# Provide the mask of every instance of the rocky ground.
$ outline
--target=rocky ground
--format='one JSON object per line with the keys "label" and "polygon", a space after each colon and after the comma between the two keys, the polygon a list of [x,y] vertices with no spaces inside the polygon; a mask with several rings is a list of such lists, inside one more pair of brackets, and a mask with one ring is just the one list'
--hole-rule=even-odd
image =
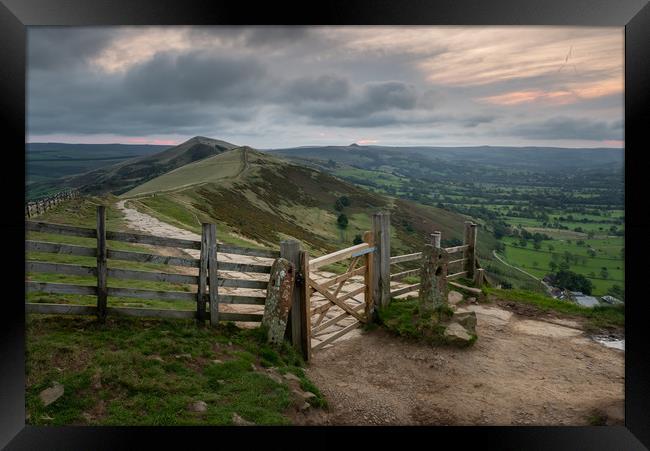
{"label": "rocky ground", "polygon": [[367,332],[336,342],[334,346],[315,353],[307,374],[324,394],[330,405],[327,414],[303,414],[299,420],[305,424],[358,425],[584,425],[602,422],[609,424],[623,424],[624,398],[624,352],[604,347],[585,336],[578,323],[558,318],[546,318],[542,321],[525,318],[496,305],[472,304],[461,308],[476,311],[478,340],[473,347],[466,349],[433,347],[398,338],[382,330]]}

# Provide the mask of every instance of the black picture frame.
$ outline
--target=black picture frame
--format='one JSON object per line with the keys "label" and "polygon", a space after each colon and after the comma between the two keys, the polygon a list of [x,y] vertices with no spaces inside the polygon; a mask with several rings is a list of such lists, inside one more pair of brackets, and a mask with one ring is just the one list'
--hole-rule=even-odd
{"label": "black picture frame", "polygon": [[[147,449],[158,444],[199,447],[197,440],[206,439],[211,447],[224,446],[226,438],[234,438],[247,447],[255,441],[272,443],[269,432],[280,432],[290,437],[310,433],[324,433],[320,428],[268,428],[250,433],[234,428],[178,428],[38,427],[25,425],[24,389],[25,385],[25,314],[23,301],[24,253],[24,195],[15,185],[24,181],[24,166],[25,122],[26,27],[42,25],[121,25],[258,24],[345,25],[540,25],[625,26],[625,203],[626,291],[631,302],[626,303],[625,427],[478,427],[426,428],[333,428],[325,430],[327,436],[342,431],[360,434],[365,446],[394,437],[413,447],[417,440],[430,441],[432,446],[442,446],[443,440],[451,440],[455,449],[474,441],[483,449],[587,449],[591,450],[608,449],[636,450],[650,447],[650,355],[645,332],[648,322],[644,312],[643,298],[649,248],[647,241],[650,219],[644,185],[646,169],[643,159],[646,129],[650,123],[649,105],[650,89],[650,6],[646,0],[500,0],[496,1],[464,0],[429,1],[339,0],[320,3],[282,4],[271,2],[256,4],[241,2],[145,0],[0,0],[0,114],[7,131],[3,139],[5,170],[1,178],[4,211],[0,218],[5,262],[10,262],[2,273],[9,296],[3,296],[0,317],[5,320],[0,332],[0,446],[9,449],[116,449],[136,447],[136,439],[146,439]],[[314,446],[314,440],[277,442],[281,446]]]}

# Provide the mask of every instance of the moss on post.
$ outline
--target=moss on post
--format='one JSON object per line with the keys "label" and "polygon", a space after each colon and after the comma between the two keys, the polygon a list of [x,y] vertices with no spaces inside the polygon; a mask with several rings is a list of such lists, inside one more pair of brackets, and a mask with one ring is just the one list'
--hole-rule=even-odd
{"label": "moss on post", "polygon": [[267,330],[267,342],[277,345],[281,345],[284,339],[289,313],[293,300],[293,290],[295,279],[295,267],[293,263],[283,258],[278,258],[273,263],[268,287],[262,324]]}
{"label": "moss on post", "polygon": [[444,250],[432,244],[426,244],[423,249],[421,262],[420,277],[419,304],[421,312],[430,312],[447,306],[447,285],[446,281],[448,256]]}

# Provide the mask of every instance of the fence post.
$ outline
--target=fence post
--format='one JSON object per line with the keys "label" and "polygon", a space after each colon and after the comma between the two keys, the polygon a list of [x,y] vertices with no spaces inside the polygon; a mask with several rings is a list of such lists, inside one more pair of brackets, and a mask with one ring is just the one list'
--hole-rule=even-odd
{"label": "fence post", "polygon": [[[364,293],[365,309],[365,316],[367,321],[370,322],[374,311],[373,288],[372,282],[374,270],[374,256],[375,252],[371,253],[365,254],[365,264],[364,281],[365,289]],[[363,233],[363,239],[370,247],[374,247],[374,235],[370,230]]]}
{"label": "fence post", "polygon": [[299,263],[300,261],[299,272],[302,277],[302,283],[296,287],[294,291],[298,294],[300,309],[300,346],[303,359],[307,362],[311,359],[311,312],[309,278],[309,255],[307,251],[301,250],[299,254]]}
{"label": "fence post", "polygon": [[208,260],[210,236],[210,224],[206,223],[202,223],[201,247],[200,252],[200,261],[197,297],[197,309],[196,318],[199,326],[205,326],[206,303],[205,301],[206,285],[208,274]]}
{"label": "fence post", "polygon": [[208,267],[208,273],[210,313],[210,323],[213,327],[218,325],[219,321],[218,279],[217,246],[217,241],[216,224],[209,224],[209,232]]}
{"label": "fence post", "polygon": [[441,232],[439,231],[434,231],[430,236],[430,244],[431,244],[436,248],[440,248],[441,246]]}
{"label": "fence post", "polygon": [[102,205],[97,206],[96,213],[97,258],[96,264],[97,278],[97,315],[100,322],[105,322],[107,311],[107,260],[106,237],[106,207]]}
{"label": "fence post", "polygon": [[373,282],[373,299],[376,305],[380,307],[387,306],[390,300],[390,214],[386,212],[382,212],[373,214],[372,225],[375,245],[376,249]]}
{"label": "fence post", "polygon": [[[477,287],[481,287],[483,285],[484,281],[484,269],[482,268],[478,268],[475,272],[475,277],[474,282]],[[540,287],[541,285],[541,279],[540,281]]]}
{"label": "fence post", "polygon": [[[289,339],[295,348],[301,350],[301,318],[300,314],[301,306],[300,307],[301,297],[299,291],[295,286],[292,294],[293,298],[287,324],[287,328],[285,332],[285,338]],[[300,255],[300,243],[295,240],[284,240],[280,242],[280,257],[285,259],[294,264],[296,271],[301,268]]]}
{"label": "fence post", "polygon": [[464,240],[464,244],[469,246],[467,250],[464,253],[464,257],[467,258],[466,264],[467,278],[473,280],[475,276],[476,260],[477,225],[470,221],[465,221]]}

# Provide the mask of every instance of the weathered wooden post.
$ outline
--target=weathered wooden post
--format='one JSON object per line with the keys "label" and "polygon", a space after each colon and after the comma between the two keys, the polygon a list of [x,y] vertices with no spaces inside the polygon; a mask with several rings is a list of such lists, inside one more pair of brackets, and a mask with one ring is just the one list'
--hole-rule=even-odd
{"label": "weathered wooden post", "polygon": [[431,244],[436,248],[440,248],[441,246],[441,232],[439,231],[434,231],[430,236],[430,244]]}
{"label": "weathered wooden post", "polygon": [[294,291],[298,293],[300,309],[300,347],[303,359],[307,362],[311,359],[311,311],[309,277],[309,256],[308,251],[301,251],[299,260],[300,264],[298,274],[301,276],[298,278],[299,283]]}
{"label": "weathered wooden post", "polygon": [[208,269],[209,298],[210,312],[210,325],[214,327],[219,324],[218,276],[217,245],[217,239],[216,224],[209,224],[209,230]]}
{"label": "weathered wooden post", "polygon": [[198,280],[197,301],[197,309],[196,318],[198,325],[202,327],[205,326],[206,312],[206,302],[205,298],[208,275],[209,250],[210,234],[210,224],[206,223],[202,223],[201,247],[200,252],[200,260]]}
{"label": "weathered wooden post", "polygon": [[105,322],[107,311],[107,256],[106,233],[106,207],[101,205],[96,208],[96,226],[97,248],[96,266],[97,276],[97,315],[100,322]]}
{"label": "weathered wooden post", "polygon": [[373,299],[376,306],[382,307],[387,306],[390,301],[390,214],[386,212],[382,212],[373,214],[372,229],[376,250],[374,256],[373,295]]}
{"label": "weathered wooden post", "polygon": [[[485,278],[484,271],[486,271],[482,268],[478,268],[475,272],[475,277],[474,282],[477,287],[481,287],[484,283]],[[540,284],[541,286],[541,281]]]}
{"label": "weathered wooden post", "polygon": [[[285,334],[285,338],[289,339],[296,349],[301,349],[301,330],[300,305],[301,299],[299,290],[294,289],[292,302],[287,323],[287,328]],[[280,242],[280,257],[284,258],[293,264],[295,268],[300,268],[300,243],[295,240],[284,240]]]}
{"label": "weathered wooden post", "polygon": [[[365,309],[365,317],[368,322],[371,322],[374,310],[373,289],[372,283],[374,271],[375,252],[365,254],[365,262],[364,281],[365,289],[364,293]],[[363,233],[363,239],[370,247],[374,247],[374,234],[370,230]]]}
{"label": "weathered wooden post", "polygon": [[464,253],[464,258],[467,258],[465,267],[467,272],[466,277],[471,280],[475,278],[476,258],[477,227],[477,224],[470,221],[465,221],[464,240],[464,245],[468,246]]}
{"label": "weathered wooden post", "polygon": [[275,260],[271,267],[262,321],[262,325],[267,329],[267,341],[275,345],[281,345],[284,340],[287,327],[287,323],[293,302],[293,293],[296,288],[295,279],[298,268],[291,262],[284,258],[280,257]]}
{"label": "weathered wooden post", "polygon": [[429,235],[429,243],[425,244],[422,254],[420,272],[419,306],[420,312],[430,312],[437,308],[447,304],[447,254],[441,247],[441,232],[437,231]]}

